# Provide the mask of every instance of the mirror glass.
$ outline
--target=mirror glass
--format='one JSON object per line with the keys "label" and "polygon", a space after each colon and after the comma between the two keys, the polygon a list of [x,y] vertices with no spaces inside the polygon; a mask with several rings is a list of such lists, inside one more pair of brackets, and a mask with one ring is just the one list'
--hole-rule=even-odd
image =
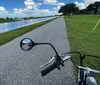
{"label": "mirror glass", "polygon": [[21,49],[25,51],[28,51],[32,49],[35,45],[35,43],[30,39],[28,38],[26,38],[22,40],[20,44]]}

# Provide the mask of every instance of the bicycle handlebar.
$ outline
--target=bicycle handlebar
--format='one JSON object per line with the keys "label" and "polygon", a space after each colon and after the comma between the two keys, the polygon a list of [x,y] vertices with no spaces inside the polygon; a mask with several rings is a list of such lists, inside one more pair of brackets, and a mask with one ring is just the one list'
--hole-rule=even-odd
{"label": "bicycle handlebar", "polygon": [[57,66],[55,61],[54,63],[47,67],[41,71],[42,76],[44,76],[48,73],[55,69]]}
{"label": "bicycle handlebar", "polygon": [[[44,76],[59,66],[59,65],[55,60],[55,62],[47,67],[41,71],[42,76]],[[64,62],[69,59],[70,59],[70,56],[66,56],[61,59],[64,61]],[[43,66],[45,67],[44,64]],[[42,67],[41,65],[40,67]],[[51,60],[50,59],[50,61],[51,61]],[[52,61],[53,61],[53,60],[52,59]],[[45,65],[46,65],[46,64],[45,63]]]}
{"label": "bicycle handlebar", "polygon": [[78,68],[84,70],[88,72],[100,73],[100,71],[99,70],[95,70],[87,67],[78,66]]}
{"label": "bicycle handlebar", "polygon": [[[56,60],[55,62],[41,71],[42,76],[44,76],[56,68],[58,67],[56,66],[60,64],[57,64]],[[77,66],[78,69],[80,69],[84,70],[88,72],[100,73],[100,71],[98,70],[96,70],[86,67],[74,65]],[[64,56],[62,59],[63,62],[68,61],[66,60],[71,59],[71,56]],[[74,63],[72,60],[71,61]],[[60,53],[60,55],[61,55],[61,54]]]}

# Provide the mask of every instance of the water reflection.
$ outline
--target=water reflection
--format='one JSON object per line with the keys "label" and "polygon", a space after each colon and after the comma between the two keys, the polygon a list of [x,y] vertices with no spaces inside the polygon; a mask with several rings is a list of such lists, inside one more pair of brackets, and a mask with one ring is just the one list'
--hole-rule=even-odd
{"label": "water reflection", "polygon": [[22,27],[33,24],[37,23],[51,19],[55,18],[53,17],[49,17],[51,18],[43,18],[30,20],[23,20],[14,22],[2,23],[0,25],[0,33],[2,33],[16,29],[20,28],[21,27]]}

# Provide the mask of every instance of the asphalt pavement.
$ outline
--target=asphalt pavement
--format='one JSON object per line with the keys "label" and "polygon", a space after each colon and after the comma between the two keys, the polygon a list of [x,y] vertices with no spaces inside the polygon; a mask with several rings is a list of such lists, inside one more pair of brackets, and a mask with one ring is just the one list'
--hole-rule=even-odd
{"label": "asphalt pavement", "polygon": [[53,44],[56,49],[57,49],[58,53],[62,53],[70,51],[70,44],[67,38],[66,30],[66,26],[63,18],[59,18],[49,23],[34,30],[25,34],[2,46],[0,46],[0,85],[74,85],[73,75],[72,64],[70,61],[66,62],[64,67],[59,71],[56,69],[51,72],[45,76],[43,78],[41,75],[41,70],[40,66],[47,62],[51,57],[55,55],[55,54],[51,47],[46,45],[47,46],[35,46],[32,50],[27,52],[22,50],[21,51],[20,45],[20,41],[24,38],[31,38],[33,41],[38,42],[45,42]]}

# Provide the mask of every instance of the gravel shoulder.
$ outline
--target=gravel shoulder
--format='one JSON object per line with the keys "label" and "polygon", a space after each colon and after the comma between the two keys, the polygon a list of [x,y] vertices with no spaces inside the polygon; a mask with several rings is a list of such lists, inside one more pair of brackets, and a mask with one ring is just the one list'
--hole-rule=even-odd
{"label": "gravel shoulder", "polygon": [[66,26],[63,18],[59,18],[49,23],[34,30],[23,35],[24,36],[19,37],[8,43],[2,46],[0,46],[0,85],[74,85],[73,74],[72,67],[72,63],[69,61],[65,63],[66,65],[59,71],[56,69],[51,72],[44,77],[42,77],[40,72],[41,70],[40,66],[42,65],[50,59],[50,57],[54,56],[55,54],[50,46],[36,46],[30,51],[26,52],[21,50],[20,45],[20,41],[24,38],[31,38],[33,41],[38,42],[48,42],[54,45],[55,48],[57,49],[58,53],[61,53],[70,51],[70,45],[68,40],[67,39],[66,30]]}

